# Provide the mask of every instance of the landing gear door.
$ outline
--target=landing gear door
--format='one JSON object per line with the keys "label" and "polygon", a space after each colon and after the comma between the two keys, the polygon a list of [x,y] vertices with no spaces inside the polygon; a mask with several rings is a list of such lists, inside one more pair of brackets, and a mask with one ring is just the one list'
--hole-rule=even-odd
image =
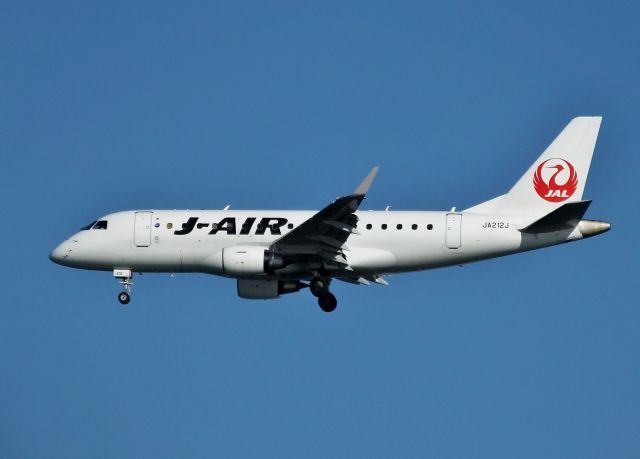
{"label": "landing gear door", "polygon": [[152,216],[153,212],[147,211],[135,212],[134,235],[134,245],[137,247],[146,247],[150,246],[151,240],[151,234]]}
{"label": "landing gear door", "polygon": [[448,213],[446,219],[446,235],[445,239],[446,247],[450,249],[459,249],[461,246],[461,224],[462,214],[458,213]]}

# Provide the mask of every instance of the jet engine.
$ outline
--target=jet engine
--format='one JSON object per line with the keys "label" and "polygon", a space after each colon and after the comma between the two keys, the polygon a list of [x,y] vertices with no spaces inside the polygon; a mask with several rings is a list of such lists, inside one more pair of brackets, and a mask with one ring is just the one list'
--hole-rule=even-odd
{"label": "jet engine", "polygon": [[283,257],[259,246],[234,246],[223,249],[222,256],[223,273],[234,276],[242,276],[258,274],[265,274],[274,272],[275,270],[283,268],[285,265]]}
{"label": "jet engine", "polygon": [[272,299],[284,294],[297,292],[302,288],[307,287],[307,285],[299,281],[257,280],[237,279],[237,291],[239,297],[250,299]]}

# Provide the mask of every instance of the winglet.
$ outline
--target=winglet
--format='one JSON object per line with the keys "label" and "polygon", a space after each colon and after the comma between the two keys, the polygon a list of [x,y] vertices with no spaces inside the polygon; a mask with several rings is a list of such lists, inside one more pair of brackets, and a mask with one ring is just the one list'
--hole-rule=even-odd
{"label": "winglet", "polygon": [[365,195],[368,191],[379,169],[379,166],[375,166],[360,184],[356,189],[353,194],[356,195]]}

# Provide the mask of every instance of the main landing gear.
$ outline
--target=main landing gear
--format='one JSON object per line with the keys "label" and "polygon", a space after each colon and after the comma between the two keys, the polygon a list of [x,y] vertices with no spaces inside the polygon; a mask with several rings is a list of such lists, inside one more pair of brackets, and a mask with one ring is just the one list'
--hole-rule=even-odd
{"label": "main landing gear", "polygon": [[124,290],[118,294],[118,300],[122,305],[126,305],[130,302],[131,298],[131,287],[134,283],[131,281],[133,274],[131,270],[117,269],[113,271],[114,278],[118,279],[118,282],[124,286]]}
{"label": "main landing gear", "polygon": [[318,303],[321,309],[325,312],[331,312],[335,310],[337,306],[337,299],[332,293],[328,292],[318,297]]}
{"label": "main landing gear", "polygon": [[337,298],[329,290],[329,286],[331,279],[316,277],[310,283],[309,287],[312,294],[318,298],[318,305],[323,311],[328,313],[334,311],[337,306]]}

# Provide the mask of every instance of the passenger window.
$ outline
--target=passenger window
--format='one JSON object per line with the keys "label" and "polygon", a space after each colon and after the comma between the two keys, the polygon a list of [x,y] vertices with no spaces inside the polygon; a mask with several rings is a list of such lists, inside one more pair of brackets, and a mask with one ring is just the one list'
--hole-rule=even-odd
{"label": "passenger window", "polygon": [[418,226],[417,224],[412,224],[412,230],[417,230]]}
{"label": "passenger window", "polygon": [[288,229],[293,229],[294,225],[293,223],[290,223],[287,225]]}
{"label": "passenger window", "polygon": [[367,224],[366,227],[367,230],[371,230],[372,228],[372,224]]}
{"label": "passenger window", "polygon": [[106,230],[107,228],[108,223],[106,220],[102,220],[96,222],[92,229],[97,230]]}
{"label": "passenger window", "polygon": [[428,230],[432,230],[433,229],[433,225],[432,224],[428,224],[427,227]]}
{"label": "passenger window", "polygon": [[401,230],[403,226],[402,224],[397,224],[396,228],[399,230]]}
{"label": "passenger window", "polygon": [[382,230],[386,230],[387,228],[387,224],[382,224],[381,227]]}

